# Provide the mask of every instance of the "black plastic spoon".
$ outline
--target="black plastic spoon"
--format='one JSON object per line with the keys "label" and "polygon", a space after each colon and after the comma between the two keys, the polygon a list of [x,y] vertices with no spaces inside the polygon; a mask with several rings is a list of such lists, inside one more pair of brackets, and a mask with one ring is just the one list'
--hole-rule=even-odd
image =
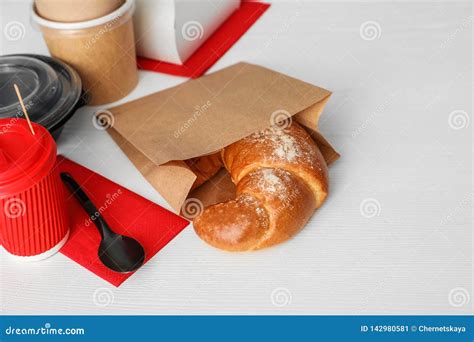
{"label": "black plastic spoon", "polygon": [[86,211],[99,230],[102,239],[99,248],[98,254],[100,259],[105,266],[116,272],[125,273],[133,272],[143,264],[145,257],[145,253],[143,248],[139,242],[132,238],[115,233],[108,225],[102,217],[100,213],[87,195],[69,173],[61,173],[61,178],[74,195],[81,205]]}

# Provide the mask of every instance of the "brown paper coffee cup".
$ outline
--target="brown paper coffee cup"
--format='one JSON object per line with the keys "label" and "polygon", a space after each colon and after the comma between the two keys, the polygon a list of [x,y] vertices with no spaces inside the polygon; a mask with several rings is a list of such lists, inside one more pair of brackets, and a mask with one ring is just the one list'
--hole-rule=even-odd
{"label": "brown paper coffee cup", "polygon": [[125,0],[66,0],[35,0],[35,7],[38,14],[42,17],[48,20],[60,22],[77,22],[89,20],[104,16],[114,11],[124,4]]}
{"label": "brown paper coffee cup", "polygon": [[135,52],[135,46],[132,17],[135,7],[134,0],[128,0],[117,10],[101,18],[82,22],[63,23],[46,20],[33,11],[33,20],[39,25],[51,55],[64,61],[77,70],[81,77],[84,89],[90,98],[89,104],[98,105],[113,102],[125,96],[136,86],[138,79]]}

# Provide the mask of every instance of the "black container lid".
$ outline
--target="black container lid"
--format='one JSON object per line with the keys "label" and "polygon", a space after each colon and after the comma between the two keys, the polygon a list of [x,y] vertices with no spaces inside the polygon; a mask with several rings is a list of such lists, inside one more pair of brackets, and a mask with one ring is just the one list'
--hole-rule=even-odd
{"label": "black container lid", "polygon": [[18,85],[26,107],[31,120],[42,125],[51,131],[63,125],[73,112],[81,97],[82,83],[77,73],[68,65],[60,61],[46,56],[21,54],[23,55],[9,55],[0,57],[0,118],[24,117],[13,86],[14,82]]}

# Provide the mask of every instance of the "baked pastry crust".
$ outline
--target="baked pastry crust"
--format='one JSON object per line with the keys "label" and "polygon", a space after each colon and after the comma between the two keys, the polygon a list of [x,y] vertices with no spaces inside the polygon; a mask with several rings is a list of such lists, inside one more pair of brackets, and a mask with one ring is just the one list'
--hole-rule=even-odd
{"label": "baked pastry crust", "polygon": [[294,122],[290,125],[274,126],[251,135],[224,148],[221,154],[223,162],[237,188],[235,199],[207,207],[194,221],[194,227],[199,237],[214,247],[230,251],[244,251],[260,249],[286,241],[303,228],[313,213],[324,201],[328,193],[328,174],[326,162],[314,141],[301,126]]}
{"label": "baked pastry crust", "polygon": [[221,158],[221,151],[212,154],[185,160],[185,162],[189,168],[193,171],[197,178],[192,186],[191,190],[193,190],[201,185],[214,176],[223,166]]}

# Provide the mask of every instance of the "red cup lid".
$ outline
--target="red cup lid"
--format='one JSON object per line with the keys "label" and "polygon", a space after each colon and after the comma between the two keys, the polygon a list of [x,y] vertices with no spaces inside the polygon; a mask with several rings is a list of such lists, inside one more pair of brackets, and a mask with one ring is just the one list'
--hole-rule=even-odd
{"label": "red cup lid", "polygon": [[56,144],[47,129],[40,125],[33,123],[32,124],[35,135],[33,135],[26,120],[17,118],[10,118],[8,119],[0,119],[0,196],[10,195],[27,189],[39,182],[53,167],[56,156]]}

